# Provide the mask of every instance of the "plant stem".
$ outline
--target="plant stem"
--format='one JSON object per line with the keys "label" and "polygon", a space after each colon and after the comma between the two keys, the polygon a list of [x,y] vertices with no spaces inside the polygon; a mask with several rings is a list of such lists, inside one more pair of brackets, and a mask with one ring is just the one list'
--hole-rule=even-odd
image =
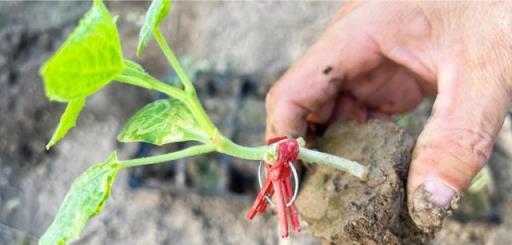
{"label": "plant stem", "polygon": [[135,76],[126,74],[122,74],[115,77],[114,80],[136,86],[142,87],[147,89],[151,89],[159,91],[177,99],[181,101],[185,101],[187,95],[181,90],[174,87],[168,85],[156,79],[152,78],[142,78]]}
{"label": "plant stem", "polygon": [[217,130],[216,128],[207,115],[199,101],[195,93],[192,94],[183,92],[183,91],[170,85],[160,81],[146,73],[140,71],[127,66],[122,74],[114,78],[114,80],[125,83],[141,87],[148,89],[153,89],[178,99],[187,105],[187,106],[191,111],[194,117],[207,133],[211,138]]}
{"label": "plant stem", "polygon": [[264,145],[265,146],[248,147],[237,144],[230,140],[222,136],[221,136],[219,140],[213,143],[217,146],[216,149],[217,151],[222,153],[228,155],[242,159],[251,160],[262,160],[266,154],[272,154],[274,149],[272,146]]}
{"label": "plant stem", "polygon": [[336,156],[329,154],[300,147],[299,152],[298,159],[302,160],[306,162],[321,164],[327,165],[341,170],[349,173],[363,180],[367,180],[368,176],[368,168],[365,166],[358,163],[354,161]]}
{"label": "plant stem", "polygon": [[192,113],[194,117],[202,127],[207,133],[212,140],[214,136],[218,130],[212,122],[197,98],[197,95],[193,94],[188,94],[188,97],[186,98],[184,102],[188,107]]}
{"label": "plant stem", "polygon": [[161,49],[171,66],[174,70],[183,84],[185,88],[185,91],[195,94],[195,89],[190,80],[187,76],[184,70],[180,64],[178,60],[172,51],[167,42],[159,27],[155,27],[153,35],[154,34],[155,38]]}
{"label": "plant stem", "polygon": [[198,155],[215,151],[215,146],[211,144],[204,144],[206,145],[201,145],[189,147],[189,148],[174,152],[166,154],[156,156],[140,158],[122,161],[120,163],[122,168],[125,168],[146,165],[160,163],[188,157]]}
{"label": "plant stem", "polygon": [[[127,167],[158,163],[200,154],[215,151],[239,158],[249,160],[261,160],[275,153],[272,146],[268,146],[248,147],[239,145],[221,135],[204,110],[195,93],[188,93],[160,81],[141,71],[127,67],[127,71],[121,75],[117,76],[115,80],[133,85],[156,90],[178,99],[185,103],[202,128],[207,132],[212,144],[191,147],[187,149],[171,153],[158,156],[123,161],[122,166]],[[308,162],[328,165],[347,172],[361,179],[366,180],[368,176],[368,168],[354,161],[301,147],[299,151],[298,159]],[[154,35],[161,34],[158,30]],[[177,67],[181,68],[175,59]],[[169,48],[169,52],[174,56]],[[179,72],[185,76],[183,72]]]}
{"label": "plant stem", "polygon": [[185,87],[185,91],[190,95],[184,103],[186,103],[201,126],[207,131],[210,136],[215,132],[216,128],[207,115],[197,97],[196,91],[192,83],[170,47],[167,42],[159,27],[154,28],[154,35],[156,40],[169,63],[176,73],[178,77],[181,81]]}

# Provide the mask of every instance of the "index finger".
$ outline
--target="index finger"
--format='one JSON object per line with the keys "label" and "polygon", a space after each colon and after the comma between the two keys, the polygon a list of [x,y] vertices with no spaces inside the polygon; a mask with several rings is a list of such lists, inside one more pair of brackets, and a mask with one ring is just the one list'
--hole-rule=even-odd
{"label": "index finger", "polygon": [[351,12],[329,25],[328,29],[323,33],[318,41],[307,50],[303,57],[282,76],[271,89],[267,95],[266,101],[267,119],[267,138],[283,135],[295,137],[304,135],[307,127],[307,115],[318,110],[327,103],[335,99],[340,90],[341,84],[347,79],[351,79],[374,68],[381,62],[382,58],[379,52],[378,46],[365,28],[365,17],[368,13],[361,15]]}

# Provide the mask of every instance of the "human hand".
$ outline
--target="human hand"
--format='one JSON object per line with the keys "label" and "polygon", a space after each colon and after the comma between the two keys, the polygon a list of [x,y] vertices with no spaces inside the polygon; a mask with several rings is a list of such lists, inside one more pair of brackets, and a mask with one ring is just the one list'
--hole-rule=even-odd
{"label": "human hand", "polygon": [[410,168],[407,189],[409,210],[412,218],[420,228],[427,229],[438,226],[459,195],[488,160],[496,136],[503,123],[511,97],[512,79],[512,4],[508,2],[493,3],[483,2],[452,3],[442,2],[352,2],[345,5],[336,15],[318,40],[304,55],[271,89],[267,97],[267,138],[280,135],[304,136],[309,123],[325,124],[343,116],[363,121],[372,117],[385,117],[395,113],[410,111],[418,105],[424,96],[437,94],[431,116],[418,139]]}

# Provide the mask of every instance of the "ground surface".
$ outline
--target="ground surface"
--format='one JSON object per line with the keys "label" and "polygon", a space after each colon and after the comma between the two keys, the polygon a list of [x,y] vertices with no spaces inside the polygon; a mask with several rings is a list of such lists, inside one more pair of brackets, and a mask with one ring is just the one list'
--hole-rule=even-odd
{"label": "ground surface", "polygon": [[[159,151],[139,145],[118,145],[114,139],[122,125],[137,109],[159,96],[123,85],[111,85],[89,100],[76,128],[51,151],[47,152],[44,148],[64,108],[62,104],[48,102],[44,96],[42,84],[37,74],[38,67],[55,50],[90,4],[85,2],[1,2],[0,10],[0,244],[19,244],[22,240],[32,245],[50,223],[73,179],[94,162],[102,161],[114,148],[122,158]],[[208,72],[198,84],[205,106],[224,132],[241,143],[253,145],[263,142],[264,94],[270,83],[303,52],[341,4],[337,2],[292,3],[178,2],[164,28],[178,54],[187,54],[193,62],[189,66],[191,71],[201,67],[225,74],[220,77]],[[89,223],[79,244],[278,244],[275,216],[269,214],[250,222],[242,218],[256,191],[255,175],[256,163],[230,160],[216,155],[163,166],[120,172],[104,213]],[[501,145],[491,162],[491,169],[495,177],[496,197],[492,201],[502,222],[494,225],[486,221],[469,221],[465,225],[452,219],[448,222],[433,243],[438,244],[511,244],[506,239],[512,230],[512,206],[511,181],[512,171],[509,165],[512,132],[502,134]],[[141,13],[145,11],[146,3],[109,3],[112,12],[121,16],[118,21],[126,57],[133,59]],[[157,77],[166,78],[169,74],[167,65],[153,44],[139,61]],[[305,232],[292,235],[292,239],[279,242],[298,244],[319,244],[309,235]]]}

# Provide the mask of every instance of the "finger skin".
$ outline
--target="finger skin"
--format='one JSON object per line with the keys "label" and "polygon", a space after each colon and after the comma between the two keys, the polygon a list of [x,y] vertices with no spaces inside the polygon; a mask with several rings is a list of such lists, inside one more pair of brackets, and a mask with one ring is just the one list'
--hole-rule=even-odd
{"label": "finger skin", "polygon": [[[449,59],[456,62],[444,65],[440,70],[438,89],[439,93],[434,104],[432,114],[424,129],[420,135],[413,153],[407,185],[408,208],[412,219],[419,228],[425,231],[432,231],[440,228],[445,217],[456,207],[462,192],[466,189],[472,180],[489,159],[496,136],[504,121],[510,101],[509,86],[504,80],[500,80],[500,76],[491,76],[487,74],[499,74],[500,70],[493,73],[481,72],[486,69],[475,69],[466,63],[460,61],[465,58]],[[484,87],[482,81],[487,81]]]}
{"label": "finger skin", "polygon": [[[419,138],[415,148],[408,179],[408,197],[412,198],[419,186],[431,180],[445,184],[457,192],[464,191],[473,178],[488,160],[497,134],[503,123],[511,97],[510,89],[512,65],[510,61],[512,54],[511,38],[508,29],[495,21],[501,22],[502,9],[512,8],[510,2],[498,7],[488,4],[472,3],[468,5],[457,5],[449,4],[441,6],[428,4],[421,9],[429,26],[430,39],[428,46],[433,47],[430,57],[436,57],[435,66],[429,69],[436,72],[438,93],[431,116]],[[437,197],[434,192],[432,197],[437,205],[446,205],[451,201],[446,198]],[[512,25],[512,19],[508,18],[508,26]],[[486,19],[485,23],[481,23],[482,19]]]}
{"label": "finger skin", "polygon": [[[267,119],[267,137],[269,138],[281,135],[296,136],[301,136],[305,134],[308,114],[318,110],[329,101],[334,100],[337,96],[343,82],[371,69],[379,63],[382,57],[378,54],[376,45],[367,37],[365,33],[356,31],[353,27],[347,27],[352,22],[342,21],[332,24],[314,45],[310,47],[301,59],[276,82],[267,95],[266,101]],[[356,23],[361,21],[355,19]],[[341,35],[342,30],[346,32]]]}
{"label": "finger skin", "polygon": [[420,103],[424,96],[419,83],[422,79],[416,76],[407,69],[400,67],[395,63],[391,61],[386,61],[370,72],[366,75],[350,81],[350,80],[343,84],[342,90],[350,92],[357,99],[373,110],[385,113],[401,113],[409,111],[413,109]]}
{"label": "finger skin", "polygon": [[436,179],[443,182],[458,192],[463,191],[489,158],[495,138],[502,125],[507,112],[509,101],[508,95],[504,91],[504,87],[497,85],[491,85],[484,89],[465,81],[469,77],[462,75],[449,75],[440,82],[439,94],[435,102],[433,112],[418,140],[413,155],[413,159],[409,173],[408,192],[412,193],[422,184],[431,179]]}
{"label": "finger skin", "polygon": [[[366,74],[387,60],[394,66],[405,64],[403,69],[409,70],[422,80],[433,82],[432,68],[427,66],[430,62],[417,57],[422,53],[415,53],[406,46],[412,43],[416,45],[414,37],[409,41],[393,45],[385,44],[395,40],[395,34],[400,34],[401,27],[396,23],[416,23],[409,28],[422,29],[414,36],[424,36],[429,34],[428,23],[422,18],[415,16],[422,11],[414,4],[378,3],[351,3],[342,8],[316,43],[311,46],[301,59],[276,82],[267,95],[266,101],[267,121],[266,133],[268,138],[282,135],[293,136],[303,136],[306,131],[309,114],[318,112],[323,106],[336,99],[342,91],[343,84],[348,82],[352,84],[356,81],[364,81],[361,77],[367,76],[370,88],[378,87],[379,82],[385,81],[383,77],[394,74],[384,71],[382,75]],[[419,93],[415,87],[410,93],[405,89],[403,94],[417,94],[410,100],[415,102],[397,102],[392,106],[383,104],[382,109],[387,111],[384,113],[399,112],[414,107],[424,93],[432,93],[433,88],[432,84],[421,84]],[[413,13],[412,17],[408,15],[397,15],[392,12],[383,12],[383,7],[396,11],[403,9],[405,13]],[[387,96],[369,96],[365,98],[358,97],[363,103],[373,97],[383,99]],[[324,120],[332,117],[315,115],[309,118]],[[357,85],[347,89],[352,90],[357,87],[365,87]],[[397,73],[404,74],[399,69],[395,69]],[[385,57],[392,58],[397,60],[390,60]],[[413,103],[412,107],[406,103]]]}

